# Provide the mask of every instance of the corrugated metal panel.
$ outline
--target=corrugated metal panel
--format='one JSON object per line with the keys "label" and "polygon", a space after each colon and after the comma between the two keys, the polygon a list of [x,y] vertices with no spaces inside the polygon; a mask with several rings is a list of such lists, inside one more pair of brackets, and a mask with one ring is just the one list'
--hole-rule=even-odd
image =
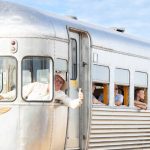
{"label": "corrugated metal panel", "polygon": [[142,111],[144,112],[134,111],[123,111],[118,109],[114,110],[110,109],[109,110],[105,110],[100,108],[92,108],[91,117],[90,132],[89,136],[88,149],[91,150],[98,150],[102,149],[103,150],[108,149],[106,150],[111,150],[116,149],[114,150],[121,149],[139,149],[141,150],[146,149],[150,149],[150,112]]}

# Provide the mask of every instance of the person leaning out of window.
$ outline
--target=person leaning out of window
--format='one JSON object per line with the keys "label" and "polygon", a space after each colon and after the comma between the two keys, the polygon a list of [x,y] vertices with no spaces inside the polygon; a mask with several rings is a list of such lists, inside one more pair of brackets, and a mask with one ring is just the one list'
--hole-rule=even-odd
{"label": "person leaning out of window", "polygon": [[[64,76],[60,73],[56,73],[55,76],[55,81],[54,79],[55,87],[55,93],[54,98],[57,100],[61,100],[59,101],[63,103],[67,106],[74,109],[80,106],[82,103],[84,97],[82,92],[80,90],[76,99],[73,99],[67,96],[64,91],[65,90],[67,89],[67,82],[65,80],[65,76]],[[50,92],[49,86],[50,88],[49,84],[42,83],[36,82],[32,82],[34,83],[29,83],[29,84],[24,86],[23,89],[23,98],[29,100],[48,100],[49,98],[49,90]],[[14,90],[11,91],[6,93],[1,94],[0,96],[0,100],[7,99],[13,99],[15,97],[16,91]]]}
{"label": "person leaning out of window", "polygon": [[134,104],[137,108],[138,109],[142,109],[146,110],[147,108],[147,104],[144,102],[145,92],[143,88],[137,88],[135,91],[135,97]]}

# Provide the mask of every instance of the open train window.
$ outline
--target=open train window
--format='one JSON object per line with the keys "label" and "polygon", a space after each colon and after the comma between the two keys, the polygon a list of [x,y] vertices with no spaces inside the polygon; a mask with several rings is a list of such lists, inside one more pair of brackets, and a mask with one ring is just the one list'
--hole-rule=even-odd
{"label": "open train window", "polygon": [[22,61],[22,97],[27,101],[48,101],[52,100],[53,90],[53,66],[52,59],[48,57],[34,56],[27,56],[29,57],[24,57]]}
{"label": "open train window", "polygon": [[109,96],[108,92],[109,88],[108,90],[108,84],[95,82],[93,81],[92,85],[93,99],[92,100],[93,104],[95,104],[108,105],[109,101],[108,100],[108,94]]}
{"label": "open train window", "polygon": [[[134,79],[134,97],[136,101],[137,99],[145,103],[147,103],[147,98],[148,100],[147,95],[148,80],[148,74],[144,72],[136,71],[135,70]],[[138,95],[138,92],[141,92],[141,95]]]}
{"label": "open train window", "polygon": [[108,96],[109,98],[109,78],[110,72],[108,67],[106,66],[97,65],[93,65],[92,72],[92,88],[95,88],[91,90],[93,90],[93,98],[95,98],[99,101],[97,101],[96,100],[92,102],[95,104],[101,104],[108,105],[109,103]]}
{"label": "open train window", "polygon": [[11,57],[0,57],[0,99],[1,99],[0,101],[12,101],[16,99],[16,80],[17,76],[16,74],[17,68],[16,70],[17,66],[17,62],[15,58]]}
{"label": "open train window", "polygon": [[116,68],[115,71],[115,85],[114,90],[115,96],[114,94],[115,99],[115,103],[117,106],[124,105],[128,106],[129,104],[129,81],[130,75],[129,70],[120,68]]}

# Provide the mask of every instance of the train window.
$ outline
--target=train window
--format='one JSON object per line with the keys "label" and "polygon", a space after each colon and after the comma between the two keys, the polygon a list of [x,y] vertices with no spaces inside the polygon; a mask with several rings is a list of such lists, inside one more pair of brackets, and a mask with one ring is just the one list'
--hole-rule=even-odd
{"label": "train window", "polygon": [[109,94],[108,90],[109,92],[109,68],[105,66],[97,65],[93,65],[92,74],[92,79],[93,81],[92,88],[94,88],[92,92],[93,92],[93,98],[95,98],[95,100],[93,100],[94,105],[95,104],[108,105],[109,101],[108,100]]}
{"label": "train window", "polygon": [[77,43],[75,39],[71,39],[71,60],[72,58],[71,65],[71,69],[70,67],[71,71],[71,80],[76,80],[77,76]]}
{"label": "train window", "polygon": [[94,82],[93,80],[92,86],[92,90],[93,94],[92,92],[93,95],[92,100],[93,104],[99,104],[105,106],[103,105],[108,105],[109,101],[108,100],[108,94],[109,96],[108,92],[109,88],[108,90],[108,84]]}
{"label": "train window", "polygon": [[129,86],[123,85],[119,85],[115,84],[114,90],[115,92],[114,91],[115,95],[115,105],[118,106],[123,105],[128,106],[129,104],[129,99],[128,101],[129,97]]}
{"label": "train window", "polygon": [[3,101],[11,101],[15,100],[16,96],[16,74],[17,62],[15,58],[11,57],[0,57],[0,100]]}
{"label": "train window", "polygon": [[52,100],[53,90],[53,66],[52,59],[48,57],[28,56],[29,57],[25,57],[22,61],[22,97],[27,101],[48,101]]}
{"label": "train window", "polygon": [[[134,80],[135,78],[134,83],[134,88],[135,96],[135,100],[137,100],[137,99],[145,103],[147,103],[147,94],[148,80],[148,74],[144,72],[136,71],[134,75]],[[138,99],[138,93],[142,93],[141,94]]]}
{"label": "train window", "polygon": [[55,70],[59,72],[59,71],[62,72],[67,72],[67,61],[64,59],[56,59],[55,62]]}
{"label": "train window", "polygon": [[114,89],[115,93],[114,91],[115,95],[115,103],[118,107],[120,105],[124,105],[128,106],[129,104],[129,70],[125,69],[117,68],[115,70],[115,87]]}

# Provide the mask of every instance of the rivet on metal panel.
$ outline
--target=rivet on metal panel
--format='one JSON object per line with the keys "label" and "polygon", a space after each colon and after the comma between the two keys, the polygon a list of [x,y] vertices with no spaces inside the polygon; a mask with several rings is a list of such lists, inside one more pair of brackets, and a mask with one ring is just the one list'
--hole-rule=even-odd
{"label": "rivet on metal panel", "polygon": [[11,48],[10,49],[12,53],[16,53],[18,49],[18,42],[16,40],[12,40],[11,43]]}

